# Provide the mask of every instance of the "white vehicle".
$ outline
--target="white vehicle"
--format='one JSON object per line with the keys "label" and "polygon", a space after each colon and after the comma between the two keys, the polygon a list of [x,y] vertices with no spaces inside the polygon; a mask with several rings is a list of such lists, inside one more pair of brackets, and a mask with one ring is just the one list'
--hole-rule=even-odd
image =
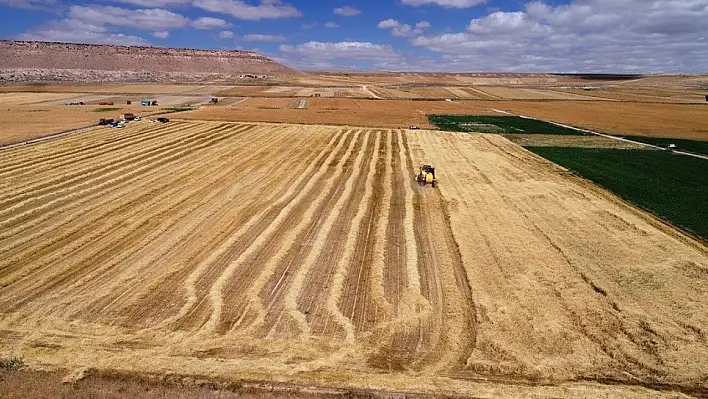
{"label": "white vehicle", "polygon": [[141,117],[140,116],[136,116],[134,119],[134,121],[140,121],[141,119]]}
{"label": "white vehicle", "polygon": [[150,118],[149,123],[155,123],[156,121],[152,119],[151,120]]}

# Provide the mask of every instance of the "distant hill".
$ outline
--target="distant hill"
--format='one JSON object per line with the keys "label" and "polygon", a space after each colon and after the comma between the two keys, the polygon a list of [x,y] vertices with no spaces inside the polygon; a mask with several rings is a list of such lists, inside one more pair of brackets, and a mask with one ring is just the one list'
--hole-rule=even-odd
{"label": "distant hill", "polygon": [[252,52],[240,51],[220,51],[172,48],[104,45],[0,40],[0,76],[6,81],[28,81],[35,80],[124,81],[128,80],[153,81],[169,80],[176,77],[185,80],[197,80],[212,77],[236,77],[240,75],[280,76],[298,74],[295,70],[277,63],[268,58]]}

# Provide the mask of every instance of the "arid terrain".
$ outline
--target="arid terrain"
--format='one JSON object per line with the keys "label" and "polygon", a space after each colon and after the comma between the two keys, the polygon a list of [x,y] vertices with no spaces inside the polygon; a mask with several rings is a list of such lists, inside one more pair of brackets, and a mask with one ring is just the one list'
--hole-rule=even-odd
{"label": "arid terrain", "polygon": [[[123,111],[147,115],[188,107],[192,109],[173,115],[181,119],[244,122],[294,123],[397,128],[413,126],[433,128],[426,117],[431,114],[521,115],[548,120],[611,134],[708,140],[708,101],[708,76],[644,76],[625,78],[606,76],[592,76],[511,74],[344,74],[320,73],[269,78],[265,81],[236,79],[215,84],[94,84],[9,83],[0,87],[0,105],[4,111],[0,116],[0,144],[8,144],[95,124],[100,117],[118,117]],[[136,106],[144,98],[158,101],[160,108]],[[86,101],[86,106],[66,106],[64,102]],[[112,113],[94,113],[107,107],[117,109]],[[219,104],[209,104],[212,97],[219,98]],[[124,105],[130,99],[134,106]],[[100,106],[101,102],[115,105]]]}
{"label": "arid terrain", "polygon": [[[0,153],[1,231],[0,356],[21,355],[31,364],[80,370],[85,367],[151,373],[170,373],[417,393],[578,396],[669,396],[706,390],[708,347],[703,326],[708,324],[706,275],[708,254],[704,245],[499,136],[364,128],[206,122],[181,122],[153,126],[142,121],[122,130],[98,129]],[[411,177],[415,164],[433,162],[440,170],[438,189],[419,188]]]}
{"label": "arid terrain", "polygon": [[298,74],[298,72],[275,62],[268,58],[252,52],[240,51],[219,51],[169,48],[63,43],[0,40],[0,81],[9,82],[63,81],[70,82],[119,82],[126,81],[149,82],[197,82],[205,80],[213,81],[229,77],[234,78],[246,74],[252,74],[264,78],[268,76]]}
{"label": "arid terrain", "polygon": [[[252,53],[140,48],[140,60],[116,69],[114,61],[131,53],[123,47],[0,42],[0,50],[12,56],[0,61],[0,315],[0,390],[16,397],[186,397],[211,393],[216,397],[275,395],[293,397],[407,397],[441,395],[469,397],[708,398],[708,246],[699,233],[616,195],[571,168],[561,167],[522,147],[561,152],[558,148],[618,151],[617,163],[633,151],[705,161],[703,141],[708,141],[708,77],[696,75],[561,75],[557,74],[298,72]],[[499,134],[478,134],[494,117],[509,117],[543,129]],[[436,166],[437,188],[415,184],[414,173],[422,163]],[[648,141],[644,143],[575,130],[557,135],[548,121]],[[126,112],[144,117],[120,129],[96,125],[101,117],[118,119]],[[469,133],[443,132],[429,121],[430,115],[442,115],[437,124],[458,123]],[[82,67],[72,55],[51,64],[48,54],[87,54],[92,61]],[[676,139],[692,153],[665,150],[664,138]],[[681,195],[700,200],[694,177]],[[144,72],[141,65],[163,65],[180,58],[168,68]],[[141,99],[159,102],[158,106],[140,106]],[[169,123],[150,123],[159,116],[171,118]]]}

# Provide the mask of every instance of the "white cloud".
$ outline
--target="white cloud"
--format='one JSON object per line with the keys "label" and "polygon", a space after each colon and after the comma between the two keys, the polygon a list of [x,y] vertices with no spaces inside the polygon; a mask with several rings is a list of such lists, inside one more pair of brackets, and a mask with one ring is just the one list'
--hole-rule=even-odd
{"label": "white cloud", "polygon": [[378,25],[378,28],[383,29],[387,29],[394,28],[400,26],[400,22],[396,20],[392,19],[382,20]]}
{"label": "white cloud", "polygon": [[223,31],[219,33],[219,38],[222,39],[233,39],[235,36],[234,32],[230,31]]}
{"label": "white cloud", "polygon": [[185,27],[190,22],[187,18],[183,16],[164,9],[141,9],[133,10],[110,6],[72,6],[69,11],[68,16],[69,18],[89,23],[139,29],[144,30],[159,31]]}
{"label": "white cloud", "polygon": [[279,50],[302,61],[306,61],[310,63],[323,63],[332,60],[366,61],[385,62],[394,62],[403,59],[403,55],[388,45],[380,45],[367,42],[346,41],[342,42],[315,42],[310,42],[298,45],[280,45]]}
{"label": "white cloud", "polygon": [[257,34],[248,34],[243,36],[242,40],[248,42],[284,42],[288,40],[285,36],[279,35]]}
{"label": "white cloud", "polygon": [[329,28],[339,28],[340,26],[339,24],[332,22],[328,22],[324,24],[324,27]]}
{"label": "white cloud", "polygon": [[170,35],[169,31],[159,31],[157,32],[153,32],[151,33],[152,35],[153,36],[160,39],[167,39]]}
{"label": "white cloud", "polygon": [[112,0],[110,1],[137,5],[145,7],[158,7],[163,8],[182,7],[191,5],[193,0]]}
{"label": "white cloud", "polygon": [[348,6],[339,7],[334,9],[334,13],[338,15],[347,16],[345,17],[351,16],[355,16],[361,14],[360,10],[352,6]]}
{"label": "white cloud", "polygon": [[656,72],[701,71],[708,62],[708,45],[705,40],[708,34],[708,0],[626,0],[619,2],[612,0],[576,0],[566,5],[552,6],[538,1],[527,3],[521,12],[494,12],[485,17],[471,20],[465,32],[420,36],[411,40],[411,44],[441,54],[447,69],[459,70],[594,72]]}
{"label": "white cloud", "polygon": [[69,8],[66,19],[51,21],[18,36],[18,38],[25,40],[37,40],[105,44],[130,45],[150,45],[148,41],[141,37],[135,35],[113,32],[108,28],[127,28],[148,31],[152,36],[163,39],[169,37],[169,29],[184,28],[189,21],[186,17],[163,9],[143,9],[133,10],[110,6],[74,6]]}
{"label": "white cloud", "polygon": [[47,11],[57,4],[57,0],[0,0],[0,5],[6,5],[12,7],[30,9],[47,10]]}
{"label": "white cloud", "polygon": [[63,20],[51,22],[37,29],[18,35],[17,39],[21,40],[62,42],[79,43],[100,44],[123,45],[139,45],[146,46],[151,44],[143,38],[137,36],[114,33],[109,33],[106,28],[101,26],[88,24],[83,24],[79,21],[73,20]]}
{"label": "white cloud", "polygon": [[304,29],[308,30],[313,28],[317,26],[318,24],[315,22],[313,22],[308,24],[304,24],[301,26],[303,30]]}
{"label": "white cloud", "polygon": [[405,5],[415,6],[430,5],[436,5],[441,6],[447,8],[468,8],[487,3],[487,0],[401,0],[401,3]]}
{"label": "white cloud", "polygon": [[392,36],[397,37],[412,37],[422,35],[427,28],[428,30],[431,26],[430,22],[424,21],[419,22],[413,27],[408,24],[403,24],[396,20],[392,19],[388,19],[380,22],[377,26],[380,29],[390,29]]}
{"label": "white cloud", "polygon": [[263,0],[257,5],[251,5],[243,1],[237,0],[193,0],[193,6],[212,12],[227,14],[239,19],[257,21],[263,19],[273,19],[295,17],[302,16],[301,12],[291,5],[285,4],[278,0]]}
{"label": "white cloud", "polygon": [[200,30],[223,29],[231,27],[232,25],[226,21],[222,19],[210,17],[201,17],[197,19],[190,22],[190,25],[196,29]]}

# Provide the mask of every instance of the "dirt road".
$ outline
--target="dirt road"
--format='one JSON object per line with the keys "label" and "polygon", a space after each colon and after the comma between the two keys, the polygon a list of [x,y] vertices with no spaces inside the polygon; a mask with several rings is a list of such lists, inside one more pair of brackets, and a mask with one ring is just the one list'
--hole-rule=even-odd
{"label": "dirt road", "polygon": [[[176,122],[165,125],[132,125],[122,130],[99,129],[0,153],[0,356],[23,355],[28,363],[76,369],[91,367],[155,373],[174,373],[341,387],[470,395],[633,396],[672,396],[674,390],[706,389],[708,347],[702,327],[708,324],[707,252],[704,247],[500,137],[397,130],[209,122]],[[419,188],[411,178],[416,164],[426,162],[438,166],[441,189]],[[596,380],[614,380],[618,385],[595,385]]]}

